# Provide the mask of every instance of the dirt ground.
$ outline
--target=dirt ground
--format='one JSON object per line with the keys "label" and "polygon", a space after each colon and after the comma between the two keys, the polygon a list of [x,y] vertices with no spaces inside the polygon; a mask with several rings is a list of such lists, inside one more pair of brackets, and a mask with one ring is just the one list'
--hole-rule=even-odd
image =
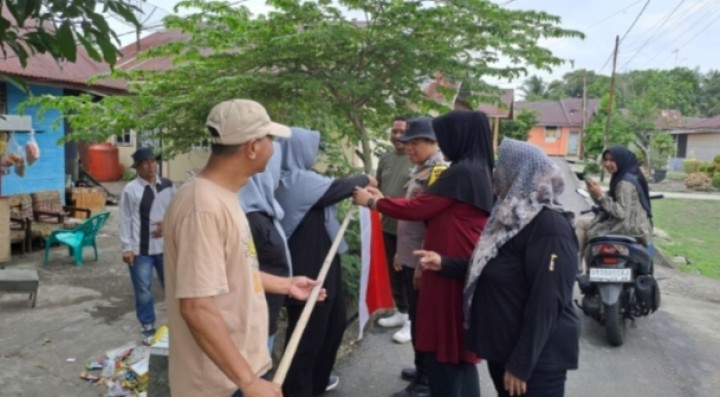
{"label": "dirt ground", "polygon": [[[0,264],[0,268],[15,269],[35,269],[39,272],[40,284],[36,308],[32,309],[25,294],[0,294],[0,397],[93,397],[105,395],[106,387],[90,384],[78,378],[88,361],[100,358],[107,351],[130,342],[140,343],[142,339],[138,322],[135,317],[133,292],[127,267],[121,260],[117,206],[108,206],[111,215],[98,236],[99,261],[95,261],[91,248],[85,248],[83,267],[75,267],[65,248],[55,247],[50,250],[50,259],[47,266],[43,265],[44,251],[36,247],[33,253],[22,255],[16,252],[11,261]],[[158,326],[166,322],[163,290],[156,281],[154,291]],[[349,353],[357,334],[357,325],[350,324],[340,356]],[[274,357],[279,360],[285,336],[281,331],[277,336]],[[125,182],[106,184],[111,193],[119,194]]]}
{"label": "dirt ground", "polygon": [[[106,388],[85,383],[78,376],[87,361],[99,358],[106,351],[123,345],[128,342],[141,340],[140,329],[134,313],[134,299],[127,266],[121,261],[117,207],[107,207],[112,214],[98,237],[99,260],[95,262],[91,248],[85,248],[83,267],[75,267],[65,248],[51,248],[49,265],[43,266],[43,250],[24,255],[14,255],[11,261],[0,265],[6,268],[35,269],[39,272],[40,286],[36,308],[31,309],[26,294],[0,294],[0,312],[2,317],[0,331],[0,393],[3,397],[20,396],[26,397],[50,395],[60,397],[103,396]],[[165,322],[165,308],[162,291],[158,283],[155,287],[156,307],[159,324]]]}

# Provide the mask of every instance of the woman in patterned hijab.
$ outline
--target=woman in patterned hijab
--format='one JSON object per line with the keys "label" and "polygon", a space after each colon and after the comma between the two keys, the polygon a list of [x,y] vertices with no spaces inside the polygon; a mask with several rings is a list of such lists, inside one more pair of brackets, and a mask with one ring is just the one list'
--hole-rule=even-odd
{"label": "woman in patterned hijab", "polygon": [[525,395],[563,396],[567,369],[577,369],[578,353],[579,322],[572,305],[572,293],[577,267],[577,242],[571,222],[571,215],[564,211],[558,199],[565,188],[563,178],[558,166],[537,147],[529,143],[505,139],[499,147],[499,160],[493,179],[497,201],[471,259],[465,288],[466,340],[471,350],[487,360],[492,379],[499,396]]}
{"label": "woman in patterned hijab", "polygon": [[571,223],[558,200],[564,188],[563,178],[557,166],[537,146],[505,138],[499,148],[499,161],[494,171],[493,182],[497,200],[470,260],[442,258],[426,252],[420,253],[423,268],[432,270],[457,266],[457,262],[464,262],[468,269],[464,293],[466,344],[472,352],[487,360],[490,374],[499,396],[563,396],[567,369],[577,369],[578,353],[579,322],[572,305],[572,294],[577,266],[577,242]]}

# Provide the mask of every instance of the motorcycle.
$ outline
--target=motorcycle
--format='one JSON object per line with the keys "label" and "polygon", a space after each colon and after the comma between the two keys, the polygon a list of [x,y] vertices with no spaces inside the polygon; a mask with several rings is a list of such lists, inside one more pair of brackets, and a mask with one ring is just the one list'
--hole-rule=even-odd
{"label": "motorcycle", "polygon": [[[577,276],[577,281],[582,297],[581,303],[575,302],[582,310],[584,314],[594,319],[605,326],[608,341],[613,346],[622,346],[625,338],[626,321],[634,322],[635,318],[648,315],[656,311],[660,305],[660,289],[653,275],[654,269],[652,254],[652,246],[647,247],[639,240],[633,237],[622,235],[603,235],[590,239],[587,243],[583,254],[588,272]],[[584,213],[602,214],[602,208],[596,206]],[[662,196],[654,196],[650,199],[662,198]]]}

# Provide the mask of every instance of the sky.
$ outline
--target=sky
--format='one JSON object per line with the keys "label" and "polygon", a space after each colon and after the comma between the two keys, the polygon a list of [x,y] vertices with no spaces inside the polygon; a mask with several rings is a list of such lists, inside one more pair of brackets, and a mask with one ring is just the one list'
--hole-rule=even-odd
{"label": "sky", "polygon": [[[493,0],[509,8],[538,10],[560,17],[562,27],[581,31],[586,35],[585,39],[562,39],[541,41],[541,45],[568,62],[549,73],[544,71],[530,71],[548,81],[559,78],[568,71],[584,68],[608,75],[612,69],[612,54],[616,35],[622,37],[616,70],[623,72],[638,69],[667,69],[677,67],[699,68],[703,72],[720,68],[720,52],[717,45],[710,44],[720,36],[720,0]],[[149,24],[158,25],[164,15],[171,13],[178,0],[147,0],[144,6]],[[255,13],[262,13],[268,10],[264,0],[246,0],[241,2]],[[492,81],[501,87],[518,88],[525,78],[514,81]],[[115,23],[111,24],[119,34],[129,31],[129,27]],[[124,45],[134,41],[134,33],[121,36]]]}

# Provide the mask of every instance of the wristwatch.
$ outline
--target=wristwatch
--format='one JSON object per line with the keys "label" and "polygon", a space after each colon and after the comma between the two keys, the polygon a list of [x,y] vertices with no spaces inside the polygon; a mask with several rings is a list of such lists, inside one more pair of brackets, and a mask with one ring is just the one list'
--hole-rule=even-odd
{"label": "wristwatch", "polygon": [[367,207],[371,209],[374,209],[375,205],[376,199],[371,197],[371,198],[368,199],[367,203]]}

